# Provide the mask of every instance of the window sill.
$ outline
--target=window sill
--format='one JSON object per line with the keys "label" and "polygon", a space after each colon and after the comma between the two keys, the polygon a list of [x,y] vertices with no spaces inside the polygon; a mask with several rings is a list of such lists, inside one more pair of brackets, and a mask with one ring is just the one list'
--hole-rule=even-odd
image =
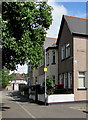
{"label": "window sill", "polygon": [[87,88],[79,88],[76,90],[87,90]]}
{"label": "window sill", "polygon": [[68,57],[65,58],[68,59],[72,56],[68,56]]}
{"label": "window sill", "polygon": [[62,61],[61,62],[67,59],[65,58],[60,60]]}
{"label": "window sill", "polygon": [[67,56],[69,57],[66,57],[60,60],[62,61],[67,60],[71,58],[71,56]]}
{"label": "window sill", "polygon": [[51,63],[53,65],[57,63]]}

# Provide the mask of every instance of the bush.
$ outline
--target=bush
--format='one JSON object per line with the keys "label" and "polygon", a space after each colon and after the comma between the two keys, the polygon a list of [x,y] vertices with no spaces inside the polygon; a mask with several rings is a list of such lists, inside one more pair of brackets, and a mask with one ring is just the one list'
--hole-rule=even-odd
{"label": "bush", "polygon": [[[47,92],[48,96],[49,95],[54,93],[55,85],[54,81],[50,78],[47,78],[46,80]],[[44,85],[45,87],[45,83],[44,81]]]}

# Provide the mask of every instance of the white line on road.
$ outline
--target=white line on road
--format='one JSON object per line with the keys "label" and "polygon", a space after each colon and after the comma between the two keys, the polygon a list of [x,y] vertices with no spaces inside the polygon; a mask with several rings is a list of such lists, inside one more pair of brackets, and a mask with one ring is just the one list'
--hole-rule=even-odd
{"label": "white line on road", "polygon": [[17,102],[16,103],[27,113],[29,113],[27,114],[36,120],[35,116],[33,115],[22,106]]}
{"label": "white line on road", "polygon": [[[35,118],[35,116],[28,111],[22,106],[21,107],[20,103],[16,102],[28,115],[35,120],[37,120],[37,118]],[[14,98],[11,99],[16,100]]]}

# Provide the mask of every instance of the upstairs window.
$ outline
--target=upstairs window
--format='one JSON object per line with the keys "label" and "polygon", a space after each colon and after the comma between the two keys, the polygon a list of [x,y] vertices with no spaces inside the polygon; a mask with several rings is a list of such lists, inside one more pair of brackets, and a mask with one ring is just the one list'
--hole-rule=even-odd
{"label": "upstairs window", "polygon": [[70,44],[68,43],[64,45],[61,47],[61,60],[65,59],[66,58],[70,57]]}
{"label": "upstairs window", "polygon": [[52,63],[55,64],[55,51],[52,51],[52,57],[53,55]]}
{"label": "upstairs window", "polygon": [[49,52],[48,54],[48,65],[49,63]]}
{"label": "upstairs window", "polygon": [[47,65],[49,65],[49,53],[47,53],[46,62]]}
{"label": "upstairs window", "polygon": [[62,60],[65,59],[65,46],[61,47],[61,58]]}
{"label": "upstairs window", "polygon": [[70,55],[70,44],[68,44],[70,43],[66,44],[66,57],[67,59]]}

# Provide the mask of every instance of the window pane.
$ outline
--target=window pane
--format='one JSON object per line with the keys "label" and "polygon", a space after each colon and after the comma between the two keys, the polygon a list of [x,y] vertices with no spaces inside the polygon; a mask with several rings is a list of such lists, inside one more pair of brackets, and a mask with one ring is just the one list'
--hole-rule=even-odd
{"label": "window pane", "polygon": [[61,77],[61,75],[59,75],[59,84],[62,84]]}
{"label": "window pane", "polygon": [[64,88],[67,88],[67,73],[65,73],[64,76]]}
{"label": "window pane", "polygon": [[68,88],[72,88],[72,73],[68,73]]}
{"label": "window pane", "polygon": [[79,72],[79,75],[85,75],[85,72]]}
{"label": "window pane", "polygon": [[53,57],[53,61],[51,62],[55,63],[55,51],[52,51]]}
{"label": "window pane", "polygon": [[85,77],[79,77],[78,83],[78,87],[85,87]]}
{"label": "window pane", "polygon": [[65,46],[61,47],[61,59],[64,59],[65,57]]}
{"label": "window pane", "polygon": [[52,78],[55,83],[55,76],[53,74]]}
{"label": "window pane", "polygon": [[59,81],[60,84],[63,84],[64,82],[64,74],[61,74],[59,77],[60,80]]}
{"label": "window pane", "polygon": [[70,55],[70,44],[66,44],[66,57],[69,57]]}

